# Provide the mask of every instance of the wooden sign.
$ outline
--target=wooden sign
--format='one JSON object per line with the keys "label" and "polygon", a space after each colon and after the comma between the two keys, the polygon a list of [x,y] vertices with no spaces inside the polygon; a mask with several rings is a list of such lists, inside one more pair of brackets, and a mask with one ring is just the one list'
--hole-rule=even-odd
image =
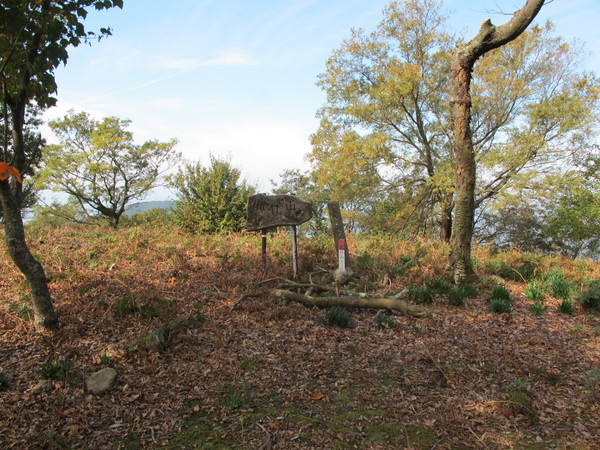
{"label": "wooden sign", "polygon": [[312,208],[311,203],[300,199],[292,195],[275,195],[257,194],[248,198],[247,223],[246,227],[248,231],[253,231],[280,226],[292,226],[299,225],[309,220],[312,216]]}

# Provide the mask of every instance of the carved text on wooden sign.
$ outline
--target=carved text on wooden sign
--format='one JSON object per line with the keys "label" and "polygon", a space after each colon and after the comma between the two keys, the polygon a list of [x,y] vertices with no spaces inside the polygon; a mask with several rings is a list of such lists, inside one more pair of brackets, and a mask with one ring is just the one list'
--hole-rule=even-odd
{"label": "carved text on wooden sign", "polygon": [[248,231],[252,231],[279,226],[286,226],[299,225],[309,220],[312,216],[312,208],[311,203],[300,199],[292,195],[274,195],[259,194],[249,197],[248,201],[247,222],[246,227]]}

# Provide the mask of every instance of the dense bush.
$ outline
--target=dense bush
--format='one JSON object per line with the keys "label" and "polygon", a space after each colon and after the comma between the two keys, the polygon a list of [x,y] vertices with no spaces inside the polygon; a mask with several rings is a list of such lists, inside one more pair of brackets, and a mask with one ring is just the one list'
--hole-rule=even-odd
{"label": "dense bush", "polygon": [[211,165],[207,168],[202,167],[199,163],[188,163],[175,175],[170,179],[169,186],[176,190],[177,198],[172,213],[174,223],[191,233],[240,231],[245,225],[248,197],[254,193],[254,188],[240,180],[240,171],[232,166],[229,161],[215,158],[211,156]]}
{"label": "dense bush", "polygon": [[465,283],[461,283],[453,287],[452,287],[448,293],[448,299],[450,304],[454,306],[463,306],[466,299],[473,298],[477,296],[477,291],[471,284]]}
{"label": "dense bush", "polygon": [[588,288],[584,290],[581,294],[579,298],[579,302],[582,307],[588,309],[600,309],[600,279],[598,279],[593,281],[589,284]]}
{"label": "dense bush", "polygon": [[343,328],[350,328],[352,322],[351,317],[349,312],[346,308],[337,306],[333,306],[325,311],[321,317],[321,322],[325,325],[333,326],[337,326]]}

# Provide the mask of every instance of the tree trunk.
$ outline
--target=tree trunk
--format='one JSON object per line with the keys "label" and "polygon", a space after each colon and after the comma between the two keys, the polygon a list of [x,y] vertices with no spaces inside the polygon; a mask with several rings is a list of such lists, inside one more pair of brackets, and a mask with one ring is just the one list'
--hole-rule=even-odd
{"label": "tree trunk", "polygon": [[[34,314],[34,323],[37,327],[55,331],[59,324],[57,315],[55,311],[48,287],[48,283],[43,267],[34,257],[27,246],[21,213],[22,201],[22,185],[9,179],[0,182],[0,202],[3,213],[6,245],[12,260],[23,274],[29,284]],[[24,147],[23,130],[26,104],[27,104],[26,92],[23,88],[17,100],[13,99],[8,103],[11,109],[11,129],[13,140],[14,167],[23,173],[27,163]]]}
{"label": "tree trunk", "polygon": [[334,241],[334,248],[337,252],[338,248],[338,244],[340,239],[344,239],[344,260],[346,269],[351,267],[351,263],[345,232],[343,221],[339,204],[340,203],[336,201],[332,201],[328,203],[328,209],[332,230],[333,237]]}
{"label": "tree trunk", "polygon": [[440,225],[440,240],[445,242],[449,242],[451,238],[452,228],[452,221],[453,223],[452,214],[452,206],[442,206],[441,216],[439,221]]}
{"label": "tree trunk", "polygon": [[474,274],[471,258],[471,243],[474,225],[476,166],[470,125],[471,117],[471,107],[470,86],[474,64],[477,60],[488,52],[513,40],[521,34],[533,20],[543,5],[545,0],[527,0],[525,6],[515,13],[508,23],[499,27],[494,26],[489,19],[483,22],[477,36],[467,43],[458,46],[455,51],[451,68],[450,98],[454,149],[456,160],[455,204],[448,269],[456,283],[472,278]]}
{"label": "tree trunk", "polygon": [[449,262],[455,282],[471,278],[475,275],[470,259],[471,255],[471,243],[474,225],[474,205],[476,170],[470,123],[471,117],[471,108],[470,85],[472,68],[465,56],[459,49],[454,58],[451,71],[451,107],[454,147],[456,158],[456,183],[454,195],[455,203],[451,237],[450,241],[451,249]]}
{"label": "tree trunk", "polygon": [[0,199],[4,215],[4,224],[6,244],[10,255],[16,265],[25,276],[29,284],[33,306],[34,316],[34,322],[36,326],[50,330],[58,329],[58,317],[55,311],[49,291],[47,281],[44,270],[40,263],[34,258],[26,244],[24,229],[20,210],[10,188],[10,180],[0,181]]}

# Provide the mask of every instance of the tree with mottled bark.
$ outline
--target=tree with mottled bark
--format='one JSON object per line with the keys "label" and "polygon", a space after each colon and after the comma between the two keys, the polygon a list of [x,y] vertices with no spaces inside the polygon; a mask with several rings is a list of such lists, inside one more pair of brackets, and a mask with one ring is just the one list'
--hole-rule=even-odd
{"label": "tree with mottled bark", "polygon": [[529,26],[544,4],[546,0],[527,0],[526,5],[516,12],[508,23],[498,27],[494,26],[489,18],[482,23],[478,34],[471,40],[458,46],[455,50],[451,66],[450,99],[454,149],[456,161],[456,179],[454,196],[455,206],[450,245],[449,270],[455,282],[460,282],[473,277],[474,273],[471,257],[471,244],[474,226],[476,166],[471,127],[471,103],[470,87],[474,66],[477,60],[489,52],[506,44],[515,39]]}
{"label": "tree with mottled bark", "polygon": [[[12,138],[10,148],[5,148],[4,163],[24,174],[30,165],[24,142],[24,132],[26,112],[34,104],[42,108],[52,106],[57,102],[53,95],[57,89],[54,71],[60,64],[66,64],[68,57],[67,49],[87,42],[91,39],[109,35],[110,29],[101,29],[99,35],[86,31],[83,22],[88,13],[86,8],[93,7],[98,10],[123,6],[122,0],[16,0],[0,4],[0,100],[10,120],[4,122],[5,127],[4,135],[10,132]],[[23,187],[13,176],[0,180],[0,202],[3,214],[6,245],[9,253],[15,264],[24,275],[30,287],[34,314],[34,322],[39,328],[58,329],[58,319],[48,287],[48,282],[42,265],[32,254],[27,246],[21,212]]]}

